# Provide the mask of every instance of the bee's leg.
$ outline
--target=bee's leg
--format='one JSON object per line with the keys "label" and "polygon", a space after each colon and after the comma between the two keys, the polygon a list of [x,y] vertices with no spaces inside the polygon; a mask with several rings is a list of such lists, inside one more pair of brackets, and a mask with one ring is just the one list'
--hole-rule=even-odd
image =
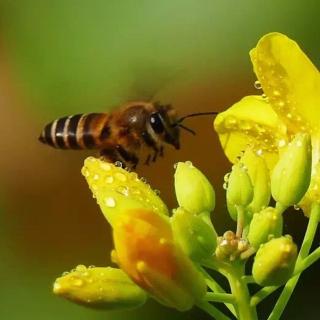
{"label": "bee's leg", "polygon": [[150,165],[151,154],[148,154],[147,158],[146,159],[144,164],[146,165]]}
{"label": "bee's leg", "polygon": [[119,161],[125,165],[125,164],[122,158],[119,154],[116,149],[110,148],[106,149],[104,149],[100,151],[100,154],[103,159],[109,162],[114,163],[118,161]]}
{"label": "bee's leg", "polygon": [[163,157],[164,155],[164,148],[161,144],[159,153],[160,157]]}
{"label": "bee's leg", "polygon": [[122,158],[127,162],[133,163],[132,164],[132,168],[135,169],[139,161],[139,160],[135,153],[127,151],[123,146],[119,145],[117,145],[116,148],[117,151]]}
{"label": "bee's leg", "polygon": [[154,162],[155,162],[159,153],[159,149],[157,148],[158,149],[154,149],[154,154],[152,160]]}
{"label": "bee's leg", "polygon": [[154,162],[156,161],[159,151],[159,149],[156,143],[148,133],[149,132],[145,131],[142,133],[142,137],[147,146],[148,146],[154,150],[154,154],[152,160]]}

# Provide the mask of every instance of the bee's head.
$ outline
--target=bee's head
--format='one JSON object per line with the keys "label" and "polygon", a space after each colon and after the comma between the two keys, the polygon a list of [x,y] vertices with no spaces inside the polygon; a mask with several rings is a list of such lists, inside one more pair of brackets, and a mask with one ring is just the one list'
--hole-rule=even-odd
{"label": "bee's head", "polygon": [[177,121],[176,114],[175,110],[173,109],[171,105],[156,105],[156,111],[150,114],[149,122],[151,127],[154,132],[160,139],[166,143],[173,145],[176,149],[180,149],[180,139],[179,141],[180,132],[179,127],[175,125],[176,121]]}

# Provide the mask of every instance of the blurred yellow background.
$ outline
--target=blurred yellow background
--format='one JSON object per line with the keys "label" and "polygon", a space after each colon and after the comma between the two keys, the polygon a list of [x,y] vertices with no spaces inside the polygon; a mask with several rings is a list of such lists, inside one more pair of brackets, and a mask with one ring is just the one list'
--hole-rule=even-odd
{"label": "blurred yellow background", "polygon": [[[317,0],[265,0],[168,0],[156,1],[146,0],[44,1],[38,0],[18,1],[0,0],[0,115],[1,119],[0,158],[0,284],[0,319],[46,320],[57,319],[119,319],[126,317],[133,319],[207,319],[206,315],[196,309],[183,314],[170,310],[150,301],[141,309],[125,312],[100,312],[85,309],[53,296],[51,289],[55,277],[79,264],[104,266],[110,263],[109,254],[112,247],[110,230],[80,173],[83,160],[91,152],[54,150],[39,143],[37,138],[44,125],[54,119],[75,113],[105,112],[129,100],[136,99],[157,100],[174,105],[180,115],[198,111],[223,110],[247,94],[259,94],[253,85],[255,79],[249,59],[248,52],[263,34],[273,31],[281,32],[296,40],[316,65],[320,65],[319,13],[320,5]],[[214,184],[217,195],[217,207],[213,215],[213,221],[219,233],[234,226],[227,214],[224,204],[223,176],[230,166],[223,154],[212,126],[212,118],[200,117],[188,120],[188,124],[198,132],[196,138],[183,131],[181,142],[182,150],[165,149],[165,157],[150,167],[140,166],[137,171],[161,192],[161,196],[172,207],[176,206],[173,187],[173,163],[189,159],[205,172]],[[320,286],[319,274],[314,267],[302,277],[283,319],[299,319],[305,316],[315,320],[320,310],[316,291]],[[303,234],[306,220],[301,213],[293,212],[286,215],[286,231],[292,233],[299,243]],[[273,302],[272,297],[260,310],[265,315]]]}

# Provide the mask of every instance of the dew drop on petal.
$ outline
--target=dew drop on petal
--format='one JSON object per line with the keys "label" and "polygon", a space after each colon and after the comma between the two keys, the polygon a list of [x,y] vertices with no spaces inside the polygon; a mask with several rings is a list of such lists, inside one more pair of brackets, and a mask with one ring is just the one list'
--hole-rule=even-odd
{"label": "dew drop on petal", "polygon": [[73,286],[80,287],[84,285],[84,281],[81,279],[75,279],[72,283]]}
{"label": "dew drop on petal", "polygon": [[119,172],[115,173],[115,178],[120,181],[125,182],[127,179],[125,175],[122,173]]}
{"label": "dew drop on petal", "polygon": [[295,204],[294,206],[294,210],[295,210],[299,211],[300,209],[300,207],[299,206]]}
{"label": "dew drop on petal", "polygon": [[111,208],[115,207],[116,203],[114,198],[110,197],[106,197],[104,201],[106,206]]}
{"label": "dew drop on petal", "polygon": [[99,181],[99,177],[100,178],[98,174],[95,174],[93,177],[93,179],[97,181],[98,179]]}
{"label": "dew drop on petal", "polygon": [[155,189],[154,188],[154,193],[159,196],[161,192],[159,191],[161,190]]}
{"label": "dew drop on petal", "polygon": [[111,165],[110,164],[105,162],[101,162],[100,164],[100,168],[106,171],[110,171],[111,169]]}
{"label": "dew drop on petal", "polygon": [[76,266],[75,270],[81,272],[85,272],[87,269],[88,268],[84,265],[80,264],[81,265]]}
{"label": "dew drop on petal", "polygon": [[113,183],[114,180],[113,176],[109,175],[107,177],[106,175],[105,182],[109,184]]}
{"label": "dew drop on petal", "polygon": [[223,189],[226,190],[228,189],[228,183],[226,182],[224,183],[223,184]]}
{"label": "dew drop on petal", "polygon": [[125,196],[128,196],[129,194],[129,188],[126,186],[120,186],[118,187],[117,187],[116,191],[121,194]]}
{"label": "dew drop on petal", "polygon": [[284,139],[280,139],[282,140],[279,140],[278,145],[279,148],[284,147],[286,145],[286,141]]}

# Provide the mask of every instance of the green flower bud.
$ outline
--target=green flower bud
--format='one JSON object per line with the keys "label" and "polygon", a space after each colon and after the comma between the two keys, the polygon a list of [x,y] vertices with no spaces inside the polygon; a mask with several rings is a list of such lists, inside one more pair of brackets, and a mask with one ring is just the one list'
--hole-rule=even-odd
{"label": "green flower bud", "polygon": [[260,247],[255,257],[252,270],[252,275],[257,283],[262,286],[276,286],[285,284],[291,276],[293,272],[297,256],[297,246],[293,242],[291,236],[284,236],[279,238],[275,238]]}
{"label": "green flower bud", "polygon": [[90,267],[88,268],[83,265],[79,265],[69,273],[63,275],[55,281],[53,289],[54,293],[71,301],[88,307],[108,310],[117,309],[125,309],[138,307],[144,304],[147,298],[147,294],[138,286],[120,269],[108,267]]}
{"label": "green flower bud", "polygon": [[282,217],[275,208],[269,207],[264,209],[260,212],[254,214],[250,224],[249,232],[247,238],[252,246],[257,249],[258,249],[260,245],[268,241],[272,237],[280,237],[282,233],[283,218]]}
{"label": "green flower bud", "polygon": [[210,212],[214,209],[215,205],[215,193],[213,187],[203,173],[195,167],[194,167],[190,161],[185,162],[180,162],[176,165],[176,169],[174,177],[175,181],[175,190],[178,203],[180,207],[184,207],[188,211],[194,214],[199,214],[202,212]]}
{"label": "green flower bud", "polygon": [[169,215],[168,210],[166,206],[159,196],[153,191],[151,187],[142,180],[138,178],[137,174],[133,172],[129,172],[122,168],[93,157],[88,157],[85,161],[82,169],[82,173],[85,177],[92,192],[104,215],[111,225],[113,225],[118,216],[130,209],[136,209],[140,208],[151,209],[156,213],[162,215]]}
{"label": "green flower bud", "polygon": [[241,206],[245,207],[249,205],[253,198],[253,187],[249,176],[246,169],[243,164],[239,163],[233,165],[232,170],[227,182],[227,192],[226,192],[228,208],[233,207]]}
{"label": "green flower bud", "polygon": [[270,174],[268,168],[264,159],[248,148],[241,159],[241,163],[243,163],[248,170],[248,174],[250,178],[253,188],[254,195],[252,200],[249,206],[249,210],[253,213],[258,212],[263,208],[269,205],[271,193],[270,186]]}
{"label": "green flower bud", "polygon": [[284,206],[290,206],[298,203],[304,195],[309,187],[311,175],[311,139],[309,134],[304,133],[302,134],[297,134],[293,141],[288,146],[281,156],[273,171],[271,179],[271,190],[273,198]]}
{"label": "green flower bud", "polygon": [[211,256],[215,252],[217,241],[217,235],[213,226],[210,220],[210,217],[208,213],[202,213],[198,215],[195,215],[187,211],[182,208],[178,208],[171,219],[173,232],[175,240],[178,242],[185,254],[189,256],[193,260],[198,262]]}

